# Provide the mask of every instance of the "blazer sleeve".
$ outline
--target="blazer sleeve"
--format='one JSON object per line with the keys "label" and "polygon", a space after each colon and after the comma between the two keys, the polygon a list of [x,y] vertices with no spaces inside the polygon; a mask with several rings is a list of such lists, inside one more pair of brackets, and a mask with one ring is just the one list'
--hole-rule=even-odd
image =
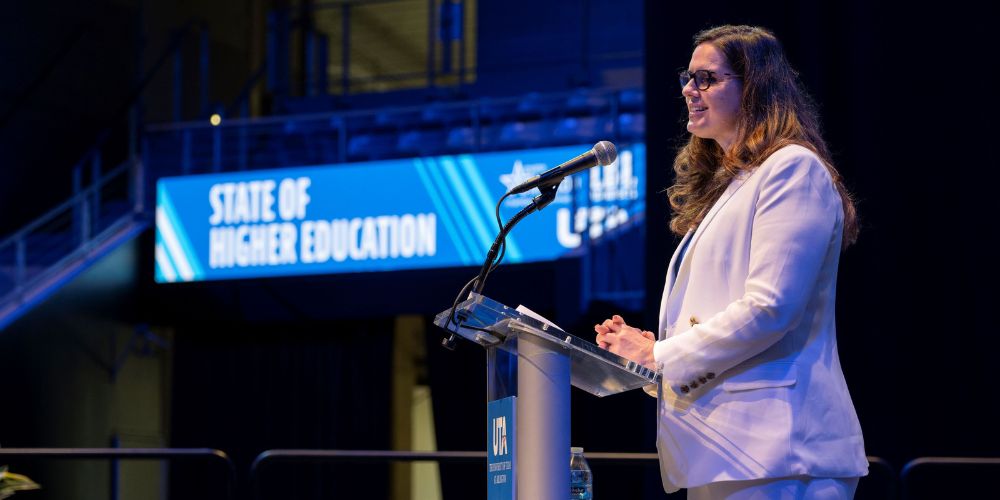
{"label": "blazer sleeve", "polygon": [[711,374],[719,374],[768,348],[797,326],[814,293],[825,259],[829,258],[831,245],[836,245],[832,252],[840,251],[839,225],[843,217],[842,201],[825,166],[814,154],[801,151],[780,160],[764,171],[753,215],[745,293],[715,315],[685,331],[655,344],[654,352],[664,380],[675,388]]}

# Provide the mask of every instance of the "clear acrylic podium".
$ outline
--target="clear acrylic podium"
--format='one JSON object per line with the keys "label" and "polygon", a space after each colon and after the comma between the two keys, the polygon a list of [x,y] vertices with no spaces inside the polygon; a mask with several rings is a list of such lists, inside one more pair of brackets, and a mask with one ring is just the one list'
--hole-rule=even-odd
{"label": "clear acrylic podium", "polygon": [[479,294],[474,293],[456,307],[456,317],[461,317],[459,328],[451,320],[451,308],[435,316],[435,324],[485,348],[487,352],[487,392],[489,401],[517,395],[515,439],[517,498],[523,500],[569,498],[570,416],[570,385],[599,397],[623,392],[659,382],[659,375],[651,370],[600,348],[596,345]]}

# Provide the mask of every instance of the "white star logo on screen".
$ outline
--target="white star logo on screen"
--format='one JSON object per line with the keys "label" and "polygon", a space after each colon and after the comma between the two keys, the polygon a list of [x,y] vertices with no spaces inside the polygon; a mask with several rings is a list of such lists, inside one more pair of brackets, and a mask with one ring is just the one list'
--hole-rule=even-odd
{"label": "white star logo on screen", "polygon": [[543,172],[547,167],[547,163],[536,163],[524,165],[520,160],[516,160],[513,165],[511,172],[507,174],[501,174],[499,177],[500,182],[503,183],[508,191],[522,183],[528,179]]}
{"label": "white star logo on screen", "polygon": [[509,191],[534,175],[529,170],[525,168],[520,160],[515,160],[511,173],[507,174],[501,174],[499,178],[500,182],[504,184]]}

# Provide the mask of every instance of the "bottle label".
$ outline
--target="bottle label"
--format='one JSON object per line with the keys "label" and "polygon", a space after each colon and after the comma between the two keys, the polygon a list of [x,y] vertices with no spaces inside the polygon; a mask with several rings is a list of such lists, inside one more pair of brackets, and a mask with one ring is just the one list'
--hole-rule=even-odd
{"label": "bottle label", "polygon": [[588,464],[582,454],[574,453],[571,458],[570,469],[570,500],[590,500],[593,498],[592,473]]}

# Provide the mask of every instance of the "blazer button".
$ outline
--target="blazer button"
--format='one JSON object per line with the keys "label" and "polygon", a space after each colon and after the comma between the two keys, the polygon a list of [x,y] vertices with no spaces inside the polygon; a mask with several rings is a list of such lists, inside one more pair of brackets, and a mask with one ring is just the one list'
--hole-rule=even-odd
{"label": "blazer button", "polygon": [[708,379],[706,377],[702,376],[697,379],[703,384],[707,383]]}
{"label": "blazer button", "polygon": [[713,372],[709,372],[706,374],[706,378],[710,380],[715,378],[716,376]]}
{"label": "blazer button", "polygon": [[690,326],[694,326],[699,323],[698,319],[693,315],[692,315],[689,320]]}
{"label": "blazer button", "polygon": [[680,389],[681,393],[686,394],[690,392],[690,388],[686,385],[682,385],[679,389]]}
{"label": "blazer button", "polygon": [[691,389],[695,389],[699,387],[699,383],[696,381],[691,381],[689,384],[689,385]]}

